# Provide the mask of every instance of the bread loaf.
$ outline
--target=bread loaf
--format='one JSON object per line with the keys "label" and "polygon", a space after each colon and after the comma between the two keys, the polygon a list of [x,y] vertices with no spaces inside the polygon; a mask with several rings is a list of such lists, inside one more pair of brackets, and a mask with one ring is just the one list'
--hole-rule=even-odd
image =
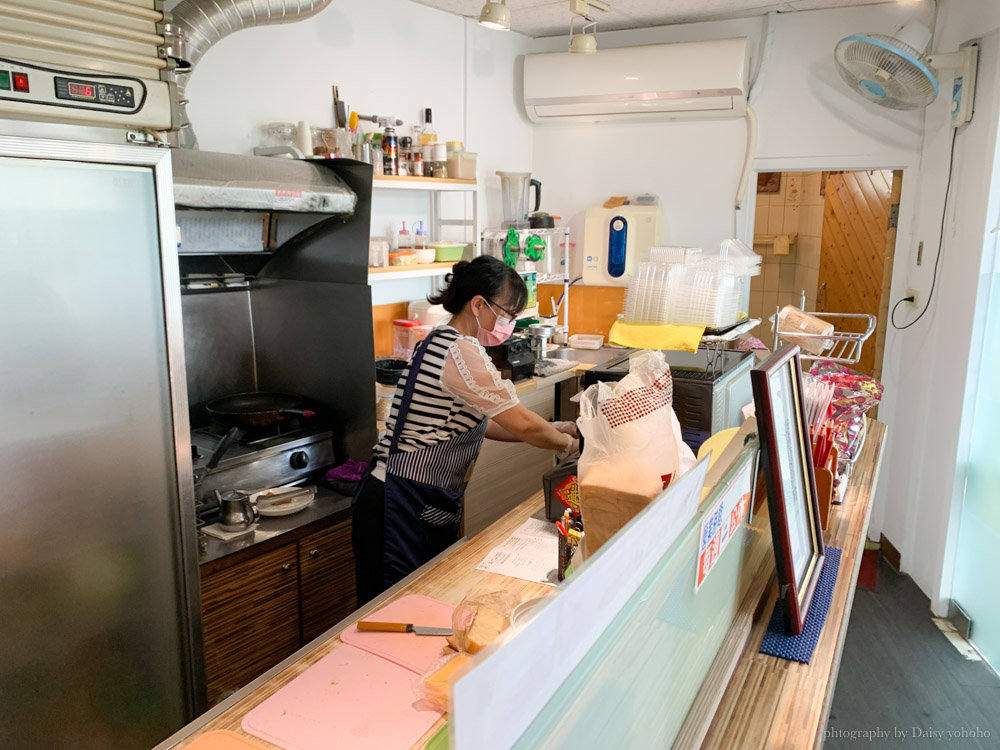
{"label": "bread loaf", "polygon": [[505,628],[505,618],[491,607],[480,605],[477,609],[473,621],[466,638],[468,652],[473,654],[477,653],[491,643]]}
{"label": "bread loaf", "polygon": [[794,335],[794,331],[806,334],[828,336],[835,331],[835,326],[827,321],[805,313],[793,306],[786,306],[780,311],[777,325],[781,338],[790,343],[798,344],[801,350],[806,353],[816,355],[822,353],[829,343],[829,339],[813,338],[806,338]]}
{"label": "bread loaf", "polygon": [[663,479],[648,469],[606,463],[593,465],[580,480],[580,500],[588,555],[592,554],[653,500],[663,489]]}

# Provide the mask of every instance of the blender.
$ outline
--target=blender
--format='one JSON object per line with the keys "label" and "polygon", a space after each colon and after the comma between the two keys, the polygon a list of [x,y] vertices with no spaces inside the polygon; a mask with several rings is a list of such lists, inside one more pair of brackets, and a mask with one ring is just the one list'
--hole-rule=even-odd
{"label": "blender", "polygon": [[540,181],[531,179],[531,173],[506,172],[498,171],[496,175],[500,176],[504,222],[503,228],[529,229],[528,213],[529,191],[531,186],[535,186],[535,206],[534,211],[538,212],[541,196],[540,191],[541,185]]}

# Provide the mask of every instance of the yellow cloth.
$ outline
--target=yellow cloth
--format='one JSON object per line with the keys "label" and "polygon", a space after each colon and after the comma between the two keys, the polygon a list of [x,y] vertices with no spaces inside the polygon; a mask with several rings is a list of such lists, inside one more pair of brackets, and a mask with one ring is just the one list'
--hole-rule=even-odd
{"label": "yellow cloth", "polygon": [[639,349],[672,350],[696,352],[705,331],[705,326],[696,326],[657,324],[645,324],[627,323],[618,319],[613,325],[609,334],[609,343]]}

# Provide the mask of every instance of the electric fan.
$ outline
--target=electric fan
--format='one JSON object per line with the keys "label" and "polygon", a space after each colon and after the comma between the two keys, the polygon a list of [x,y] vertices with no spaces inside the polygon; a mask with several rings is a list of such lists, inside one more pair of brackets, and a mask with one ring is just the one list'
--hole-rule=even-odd
{"label": "electric fan", "polygon": [[870,101],[892,109],[909,110],[926,107],[936,99],[939,91],[937,71],[947,70],[956,72],[952,100],[952,124],[956,127],[970,122],[972,115],[978,47],[971,43],[955,53],[924,55],[931,36],[930,30],[921,23],[913,21],[906,24],[893,36],[878,34],[857,34],[843,38],[835,47],[835,62],[840,76],[855,91]]}

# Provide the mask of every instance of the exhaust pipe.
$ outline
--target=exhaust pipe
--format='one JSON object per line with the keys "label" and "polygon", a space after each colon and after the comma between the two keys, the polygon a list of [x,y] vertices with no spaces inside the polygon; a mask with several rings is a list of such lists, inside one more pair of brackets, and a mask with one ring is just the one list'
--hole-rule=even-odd
{"label": "exhaust pipe", "polygon": [[309,18],[327,7],[332,0],[182,0],[172,11],[172,21],[164,28],[167,55],[176,62],[176,68],[170,75],[177,89],[180,129],[167,134],[173,146],[193,149],[197,148],[197,139],[187,113],[186,87],[194,68],[206,52],[220,40],[243,29],[257,26],[289,23]]}

